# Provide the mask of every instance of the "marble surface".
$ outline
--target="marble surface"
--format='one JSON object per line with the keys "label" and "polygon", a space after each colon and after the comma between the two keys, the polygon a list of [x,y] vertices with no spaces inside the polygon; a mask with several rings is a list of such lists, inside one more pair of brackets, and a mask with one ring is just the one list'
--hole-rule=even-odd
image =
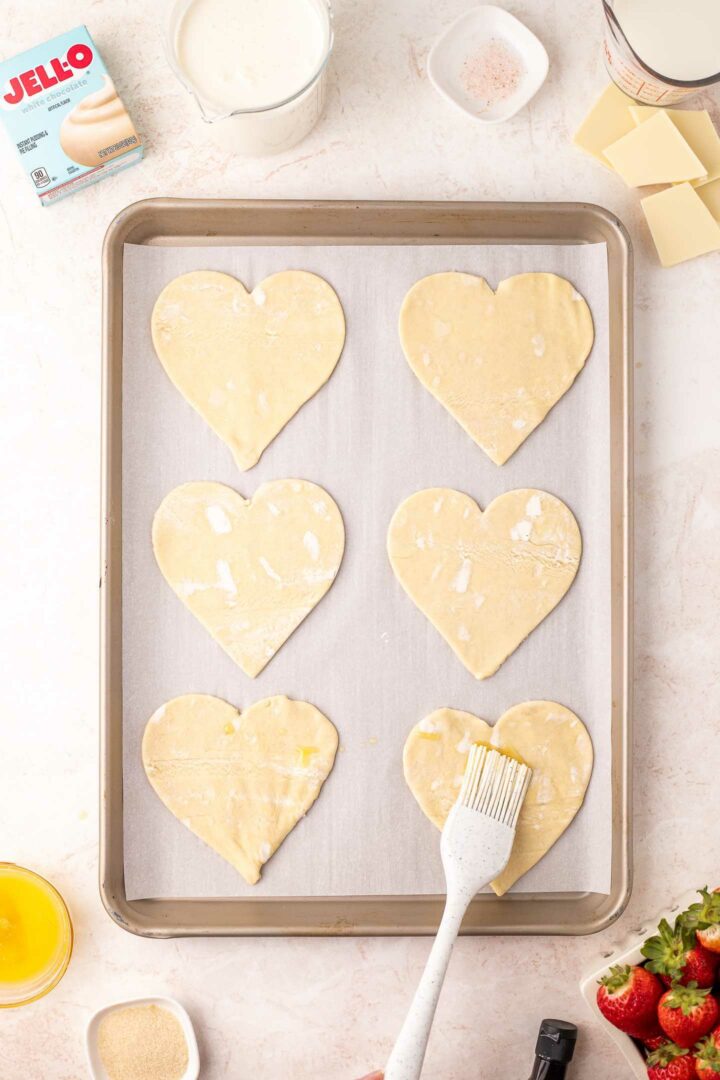
{"label": "marble surface", "polygon": [[570,135],[601,85],[601,0],[512,0],[510,6],[545,42],[552,60],[548,82],[529,108],[502,127],[479,128],[436,96],[424,75],[428,46],[469,0],[336,0],[338,41],[326,116],[307,142],[276,159],[243,161],[207,144],[194,108],[167,71],[151,6],[138,0],[3,0],[0,54],[6,57],[81,22],[87,22],[148,146],[144,163],[50,209],[41,209],[3,138],[0,142],[0,347],[2,355],[0,561],[2,705],[0,854],[48,874],[67,897],[77,928],[77,950],[65,980],[45,1001],[1,1016],[2,1080],[73,1080],[85,1076],[82,1033],[93,1008],[125,996],[171,993],[184,1002],[198,1023],[206,1079],[353,1080],[385,1058],[427,954],[427,940],[140,940],[116,928],[103,911],[97,893],[97,626],[100,355],[100,245],[109,220],[127,203],[151,195],[277,197],[589,200],[616,210],[632,233],[637,259],[637,570],[635,892],[622,922],[594,939],[465,939],[459,943],[437,1018],[424,1076],[458,1080],[528,1073],[537,1023],[543,1014],[572,1018],[582,1023],[582,1038],[572,1075],[583,1080],[618,1080],[625,1068],[610,1042],[585,1014],[576,988],[579,976],[638,922],[690,887],[719,879],[720,831],[708,827],[709,810],[718,808],[716,759],[720,670],[716,623],[720,600],[720,451],[718,441],[720,306],[717,302],[717,256],[663,272],[654,258],[635,194],[571,146]]}

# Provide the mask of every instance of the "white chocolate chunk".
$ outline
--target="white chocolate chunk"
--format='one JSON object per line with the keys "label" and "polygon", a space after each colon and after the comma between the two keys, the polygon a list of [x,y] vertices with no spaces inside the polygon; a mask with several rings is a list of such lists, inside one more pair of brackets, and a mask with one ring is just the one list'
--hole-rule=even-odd
{"label": "white chocolate chunk", "polygon": [[612,81],[596,100],[575,134],[573,141],[576,146],[595,158],[608,169],[612,168],[603,152],[605,148],[632,130],[635,124],[628,108],[634,104],[634,100],[626,96]]}
{"label": "white chocolate chunk", "polygon": [[698,256],[720,249],[720,226],[696,190],[688,182],[668,188],[641,200],[641,205],[649,226],[662,265],[668,267]]}
{"label": "white chocolate chunk", "polygon": [[681,182],[706,176],[705,167],[670,119],[662,110],[617,141],[605,148],[604,154],[628,186],[633,187],[657,184]]}

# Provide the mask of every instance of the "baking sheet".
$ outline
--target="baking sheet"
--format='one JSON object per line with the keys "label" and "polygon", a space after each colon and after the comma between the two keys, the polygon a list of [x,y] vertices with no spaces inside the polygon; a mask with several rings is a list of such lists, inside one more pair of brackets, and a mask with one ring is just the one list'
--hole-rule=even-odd
{"label": "baking sheet", "polygon": [[[532,698],[554,698],[580,714],[592,736],[597,757],[583,811],[552,851],[514,887],[521,892],[609,891],[611,852],[610,526],[608,292],[605,244],[556,246],[519,245],[172,247],[126,245],[124,273],[123,428],[123,650],[125,878],[127,897],[417,895],[443,891],[437,832],[420,811],[403,781],[401,757],[407,730],[424,715],[443,704],[474,712],[492,722],[510,705]],[[153,512],[168,490],[188,480],[218,479],[248,497],[265,479],[299,476],[326,486],[343,512],[347,537],[344,563],[332,589],[255,681],[242,673],[170,591],[155,564],[149,535]],[[153,300],[172,277],[195,268],[231,272],[251,288],[271,272],[287,268],[311,270],[327,278],[339,294],[349,327],[344,353],[330,381],[283,430],[253,470],[243,474],[235,468],[228,450],[171,385],[152,350],[149,328]],[[550,270],[568,277],[589,302],[597,333],[592,354],[572,389],[504,467],[495,466],[419,383],[404,360],[397,334],[398,310],[407,289],[423,275],[448,268],[481,274],[493,284],[516,272]],[[503,491],[526,486],[544,488],[566,500],[579,521],[585,546],[580,572],[566,599],[489,680],[476,682],[396,583],[385,553],[385,532],[392,513],[404,496],[426,486],[456,486],[484,506]],[[265,867],[261,883],[251,887],[163,807],[144,776],[139,746],[146,720],[163,700],[187,692],[215,693],[240,707],[277,692],[312,701],[336,724],[342,749],[318,802]]]}

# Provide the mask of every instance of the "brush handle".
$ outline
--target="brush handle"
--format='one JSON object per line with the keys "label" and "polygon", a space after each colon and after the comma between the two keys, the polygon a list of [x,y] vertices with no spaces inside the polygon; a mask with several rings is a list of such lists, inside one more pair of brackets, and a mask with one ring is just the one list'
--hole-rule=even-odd
{"label": "brush handle", "polygon": [[462,919],[476,890],[457,888],[448,893],[444,913],[423,974],[402,1028],[386,1066],[383,1080],[416,1080],[420,1077],[431,1027],[453,947],[461,926]]}

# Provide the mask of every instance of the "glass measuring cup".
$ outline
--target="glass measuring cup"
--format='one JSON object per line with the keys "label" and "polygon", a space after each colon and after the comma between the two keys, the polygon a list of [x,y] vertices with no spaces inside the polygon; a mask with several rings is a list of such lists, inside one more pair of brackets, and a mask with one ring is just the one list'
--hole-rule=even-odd
{"label": "glass measuring cup", "polygon": [[[616,0],[601,0],[605,16],[604,54],[607,69],[612,79],[625,94],[644,104],[667,106],[675,104],[720,81],[720,71],[707,77],[693,80],[683,80],[666,76],[655,70],[634,50],[621,23]],[[682,8],[679,0],[678,7]]]}
{"label": "glass measuring cup", "polygon": [[183,18],[193,0],[171,0],[166,9],[164,36],[166,56],[175,76],[195,101],[203,121],[211,126],[211,134],[223,148],[248,156],[262,156],[280,153],[298,143],[312,130],[322,113],[325,101],[328,64],[334,44],[332,7],[329,0],[311,0],[324,26],[324,48],[318,67],[306,84],[284,99],[259,106],[220,111],[210,102],[204,99],[180,63],[177,45],[178,34]]}

